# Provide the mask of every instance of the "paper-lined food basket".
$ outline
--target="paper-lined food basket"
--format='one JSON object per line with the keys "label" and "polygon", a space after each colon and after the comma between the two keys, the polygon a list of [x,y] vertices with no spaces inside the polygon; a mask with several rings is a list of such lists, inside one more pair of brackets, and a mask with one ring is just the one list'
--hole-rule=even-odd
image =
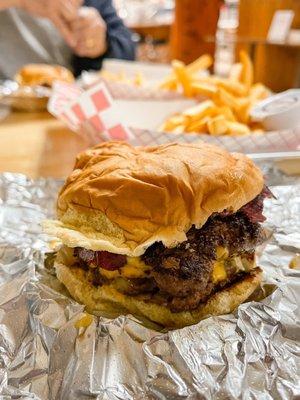
{"label": "paper-lined food basket", "polygon": [[80,77],[80,84],[83,88],[87,89],[98,83],[103,82],[106,86],[114,99],[125,100],[165,100],[184,99],[183,94],[173,91],[160,89],[161,79],[164,76],[168,76],[172,71],[171,66],[164,64],[138,62],[138,61],[133,62],[124,60],[108,59],[103,61],[103,67],[101,71],[83,71]]}
{"label": "paper-lined food basket", "polygon": [[137,100],[114,100],[105,83],[101,81],[85,90],[75,85],[56,83],[48,105],[49,112],[62,121],[72,130],[85,138],[90,145],[94,145],[100,142],[112,140],[123,140],[135,145],[155,145],[177,141],[181,142],[192,143],[200,140],[217,144],[231,151],[238,151],[252,153],[275,151],[287,151],[300,149],[300,128],[289,130],[273,132],[267,132],[263,134],[251,134],[243,136],[213,136],[206,134],[196,134],[188,133],[178,134],[161,132],[157,129],[164,119],[176,112],[181,111],[191,105],[193,101],[184,99],[157,101]]}

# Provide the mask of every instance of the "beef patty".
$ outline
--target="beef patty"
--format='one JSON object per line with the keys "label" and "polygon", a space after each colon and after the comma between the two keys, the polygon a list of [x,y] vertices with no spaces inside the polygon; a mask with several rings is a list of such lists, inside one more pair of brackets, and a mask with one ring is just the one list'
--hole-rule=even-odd
{"label": "beef patty", "polygon": [[257,223],[252,223],[244,213],[237,213],[232,215],[226,216],[216,215],[211,217],[201,229],[191,228],[187,234],[187,241],[182,243],[176,247],[169,249],[164,247],[162,243],[156,243],[147,249],[145,253],[142,257],[142,260],[153,268],[152,274],[159,289],[174,297],[171,306],[177,310],[184,308],[184,302],[180,299],[187,298],[191,308],[196,307],[199,302],[203,301],[209,296],[213,289],[213,284],[211,280],[213,265],[217,258],[216,253],[216,248],[220,246],[226,248],[229,252],[229,258],[238,255],[243,255],[248,256],[252,254],[256,246],[264,240],[264,234],[261,226]]}
{"label": "beef patty", "polygon": [[[141,258],[144,263],[152,267],[148,277],[141,279],[131,279],[117,278],[115,282],[121,292],[131,295],[150,293],[154,295],[158,293],[163,294],[170,308],[174,311],[189,310],[197,307],[199,303],[205,301],[217,287],[212,281],[212,275],[213,265],[217,258],[216,247],[224,247],[229,251],[228,257],[238,256],[253,257],[255,247],[264,240],[264,234],[260,224],[251,222],[248,216],[240,211],[232,215],[218,214],[211,216],[204,226],[200,230],[193,227],[187,232],[187,240],[173,248],[165,248],[162,242],[156,243],[149,247]],[[79,262],[79,266],[92,272],[93,277],[92,281],[95,286],[105,284],[108,280],[101,275],[97,266],[110,270],[121,268],[126,262],[126,257],[106,252],[95,252],[81,248],[75,248],[74,253]],[[232,276],[228,276],[228,281],[232,280]]]}

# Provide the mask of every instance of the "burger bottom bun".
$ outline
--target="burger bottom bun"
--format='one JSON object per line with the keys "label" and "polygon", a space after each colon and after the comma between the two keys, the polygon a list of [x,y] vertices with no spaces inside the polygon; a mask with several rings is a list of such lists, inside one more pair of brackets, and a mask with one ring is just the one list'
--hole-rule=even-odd
{"label": "burger bottom bun", "polygon": [[108,313],[119,314],[130,313],[134,315],[142,317],[168,328],[179,328],[197,323],[201,320],[209,316],[226,314],[230,313],[242,303],[249,298],[261,282],[262,270],[257,267],[238,281],[211,296],[206,303],[202,304],[195,310],[175,313],[171,312],[171,310],[164,306],[141,300],[136,297],[127,296],[119,292],[111,286],[107,285],[96,287],[88,282],[85,271],[80,268],[72,267],[72,268],[60,263],[55,263],[57,278],[63,283],[68,290],[71,296],[77,301],[85,305],[88,312],[96,314]]}

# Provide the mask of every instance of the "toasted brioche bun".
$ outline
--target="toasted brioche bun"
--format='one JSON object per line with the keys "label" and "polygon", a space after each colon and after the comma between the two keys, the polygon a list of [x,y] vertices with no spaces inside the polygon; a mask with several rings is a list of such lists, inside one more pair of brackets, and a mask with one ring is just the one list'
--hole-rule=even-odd
{"label": "toasted brioche bun", "polygon": [[165,327],[174,328],[178,328],[194,324],[209,316],[226,314],[230,313],[235,309],[251,295],[259,285],[261,281],[262,272],[260,268],[256,268],[232,285],[217,292],[209,298],[207,302],[200,305],[196,310],[174,313],[164,306],[140,300],[137,297],[124,295],[111,286],[107,285],[96,287],[89,283],[86,278],[86,273],[83,269],[75,267],[70,268],[62,263],[55,263],[57,278],[64,284],[73,298],[86,306],[88,312],[95,313],[115,313],[118,309],[121,314],[125,312],[144,317]]}
{"label": "toasted brioche bun", "polygon": [[101,250],[132,256],[141,256],[153,242],[161,241],[168,248],[186,240],[186,232],[194,225],[199,229],[212,214],[228,210],[235,212],[258,195],[263,189],[263,177],[261,172],[249,158],[242,154],[231,154],[216,146],[204,143],[190,144],[170,144],[153,147],[142,147],[136,148],[121,142],[112,142],[99,145],[78,155],[74,169],[60,192],[57,205],[59,221],[48,221],[43,225],[46,233],[57,237],[66,245],[70,247],[79,246],[96,251]]}
{"label": "toasted brioche bun", "polygon": [[74,79],[73,73],[64,67],[58,65],[36,64],[28,64],[21,68],[16,75],[15,79],[20,85],[24,86],[43,85],[47,86],[52,87],[53,83],[57,80],[69,83],[73,83]]}

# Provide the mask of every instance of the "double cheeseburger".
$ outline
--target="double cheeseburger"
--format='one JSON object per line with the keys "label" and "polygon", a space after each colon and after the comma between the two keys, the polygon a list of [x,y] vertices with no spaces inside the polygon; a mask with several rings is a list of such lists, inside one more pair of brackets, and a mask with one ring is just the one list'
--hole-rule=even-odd
{"label": "double cheeseburger", "polygon": [[264,232],[260,224],[263,220],[263,199],[270,193],[264,185],[262,174],[252,161],[242,154],[231,154],[215,146],[206,144],[170,144],[153,147],[136,148],[122,142],[112,142],[99,145],[78,155],[73,171],[60,192],[57,205],[58,220],[45,222],[45,229],[47,233],[60,239],[62,243],[55,262],[57,277],[66,287],[74,299],[86,305],[88,312],[100,312],[117,309],[147,318],[167,327],[180,327],[195,323],[207,316],[232,312],[238,305],[249,297],[261,282],[261,270],[255,264],[255,249],[264,239]]}
{"label": "double cheeseburger", "polygon": [[15,80],[22,86],[42,86],[51,88],[54,82],[58,80],[63,82],[70,83],[74,82],[74,77],[72,73],[66,68],[62,66],[57,65],[39,64],[27,64],[21,68],[15,76]]}

